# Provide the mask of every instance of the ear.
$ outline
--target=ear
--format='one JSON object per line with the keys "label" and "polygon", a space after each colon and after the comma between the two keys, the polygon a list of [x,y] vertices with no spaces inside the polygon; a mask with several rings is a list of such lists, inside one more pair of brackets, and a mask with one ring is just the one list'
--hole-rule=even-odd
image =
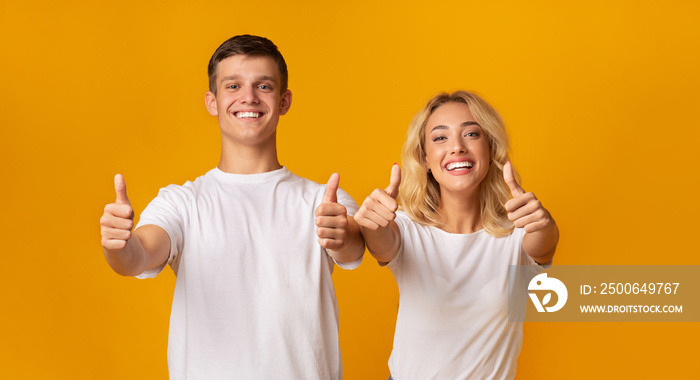
{"label": "ear", "polygon": [[284,94],[282,94],[280,102],[280,112],[279,110],[280,115],[285,115],[289,110],[291,106],[292,100],[292,93],[290,90],[286,90]]}
{"label": "ear", "polygon": [[205,94],[205,105],[207,109],[208,112],[213,116],[218,116],[218,110],[216,101],[216,97],[211,91],[207,91]]}

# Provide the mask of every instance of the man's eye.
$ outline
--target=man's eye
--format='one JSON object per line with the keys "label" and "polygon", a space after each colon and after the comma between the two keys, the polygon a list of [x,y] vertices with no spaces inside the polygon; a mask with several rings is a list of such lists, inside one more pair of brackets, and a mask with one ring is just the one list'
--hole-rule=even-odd
{"label": "man's eye", "polygon": [[260,85],[259,88],[264,90],[268,90],[272,88],[271,87],[267,85]]}
{"label": "man's eye", "polygon": [[232,84],[230,85],[228,85],[227,88],[232,89],[238,89],[239,87],[238,85]]}

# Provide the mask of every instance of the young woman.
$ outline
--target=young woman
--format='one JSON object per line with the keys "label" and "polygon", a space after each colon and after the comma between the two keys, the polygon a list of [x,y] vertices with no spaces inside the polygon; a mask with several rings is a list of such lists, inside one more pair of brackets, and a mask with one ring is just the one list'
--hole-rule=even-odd
{"label": "young woman", "polygon": [[[402,155],[404,170],[403,183],[398,165],[393,166],[389,188],[375,190],[365,201],[354,217],[361,228],[369,251],[381,264],[390,268],[399,286],[400,300],[393,350],[388,364],[394,380],[422,379],[512,379],[515,375],[517,359],[522,345],[522,323],[508,321],[508,269],[510,265],[525,265],[537,272],[550,263],[555,251],[559,234],[557,226],[549,213],[532,193],[527,193],[518,185],[508,158],[508,138],[503,121],[496,111],[477,95],[463,91],[437,95],[416,115],[409,128]],[[397,195],[403,209],[398,212]]]}

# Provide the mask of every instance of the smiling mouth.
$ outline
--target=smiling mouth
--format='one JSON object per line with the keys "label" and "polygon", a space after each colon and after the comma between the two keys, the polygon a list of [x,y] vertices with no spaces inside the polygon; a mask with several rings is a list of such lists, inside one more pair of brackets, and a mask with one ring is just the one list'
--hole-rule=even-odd
{"label": "smiling mouth", "polygon": [[264,114],[260,112],[241,111],[239,112],[235,112],[234,115],[235,117],[243,119],[255,119],[259,118]]}
{"label": "smiling mouth", "polygon": [[448,171],[452,171],[460,169],[471,169],[474,165],[474,163],[470,161],[464,161],[462,162],[452,162],[446,165],[445,168]]}

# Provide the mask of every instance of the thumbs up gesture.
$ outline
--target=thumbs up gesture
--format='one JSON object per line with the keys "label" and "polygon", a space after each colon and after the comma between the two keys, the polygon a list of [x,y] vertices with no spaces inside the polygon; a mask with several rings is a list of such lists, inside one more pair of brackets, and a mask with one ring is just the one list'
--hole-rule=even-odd
{"label": "thumbs up gesture", "polygon": [[503,169],[504,179],[511,191],[513,198],[505,203],[505,207],[508,212],[507,216],[509,220],[513,222],[515,227],[524,228],[527,233],[539,231],[551,226],[554,222],[549,212],[543,206],[533,193],[524,191],[519,185],[515,179],[511,163],[507,161]]}
{"label": "thumbs up gesture", "polygon": [[347,209],[341,204],[337,203],[337,192],[339,184],[339,174],[334,172],[329,179],[326,188],[321,204],[316,208],[315,215],[315,223],[317,227],[317,234],[319,238],[319,244],[326,249],[335,250],[340,250],[348,244],[348,229]]}
{"label": "thumbs up gesture", "polygon": [[398,204],[396,200],[401,179],[401,174],[399,165],[395,164],[392,168],[389,186],[385,189],[375,189],[365,200],[359,210],[354,217],[355,221],[362,227],[372,230],[377,230],[381,227],[383,228],[389,226],[390,222],[395,219],[395,213],[398,208]]}
{"label": "thumbs up gesture", "polygon": [[117,174],[114,179],[115,183],[116,201],[105,206],[104,213],[100,220],[102,240],[102,245],[106,250],[113,251],[121,250],[125,248],[129,239],[132,234],[132,229],[134,225],[134,213],[126,193],[126,187],[124,179],[121,174]]}

